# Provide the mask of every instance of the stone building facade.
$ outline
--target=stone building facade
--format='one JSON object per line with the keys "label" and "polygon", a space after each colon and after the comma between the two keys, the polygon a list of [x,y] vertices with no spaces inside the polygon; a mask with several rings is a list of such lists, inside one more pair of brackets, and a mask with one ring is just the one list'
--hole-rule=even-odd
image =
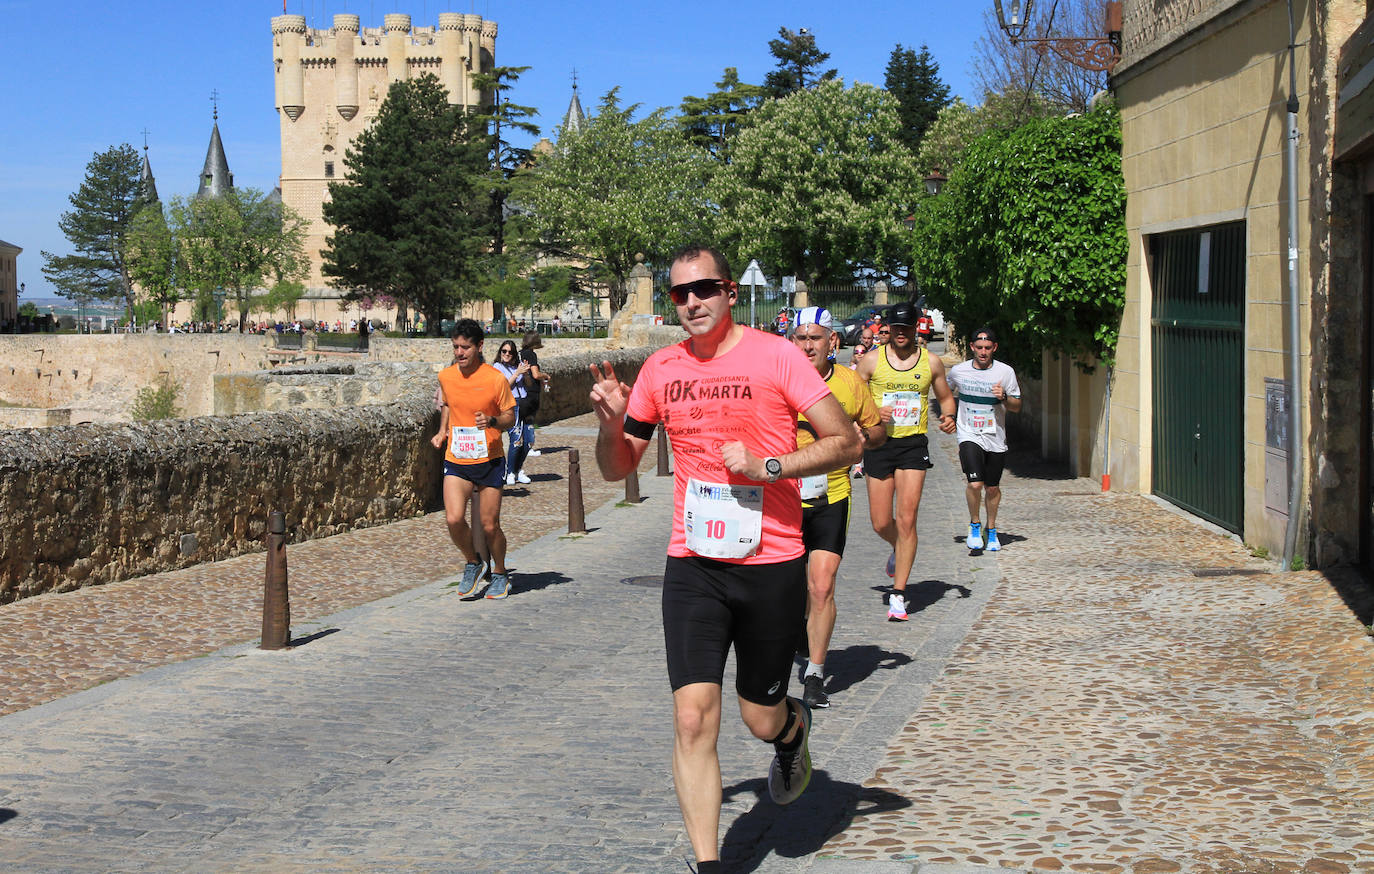
{"label": "stone building facade", "polygon": [[[1121,58],[1110,80],[1121,110],[1128,235],[1127,298],[1110,390],[1105,367],[1086,377],[1061,361],[1046,367],[1045,443],[1083,473],[1108,473],[1114,487],[1164,498],[1235,533],[1251,546],[1281,555],[1289,527],[1288,458],[1299,458],[1295,556],[1316,567],[1370,562],[1374,551],[1370,336],[1370,266],[1374,139],[1374,69],[1365,4],[1356,0],[1125,0]],[[1296,97],[1296,179],[1291,181],[1286,157],[1290,97]],[[1301,414],[1301,434],[1287,434],[1290,404]],[[1293,299],[1299,307],[1297,336],[1287,327]],[[1295,385],[1287,376],[1295,358],[1301,374]],[[1297,294],[1290,292],[1290,262],[1296,268]]]}
{"label": "stone building facade", "polygon": [[[335,14],[332,29],[309,28],[303,15],[277,15],[271,21],[276,106],[280,120],[282,167],[280,185],[282,201],[311,222],[305,246],[310,262],[305,295],[295,310],[298,317],[332,321],[359,315],[355,306],[345,315],[338,307],[339,293],[328,285],[321,271],[321,252],[331,231],[321,215],[330,182],[345,176],[344,155],[350,142],[372,122],[392,83],[427,73],[435,75],[448,92],[451,104],[475,107],[482,101],[471,76],[493,68],[497,24],[478,15],[440,12],[437,25],[415,25],[408,14],[386,14],[381,28],[362,26],[360,15]],[[385,314],[374,310],[374,319]]]}
{"label": "stone building facade", "polygon": [[22,248],[10,243],[0,240],[0,326],[14,324],[18,317],[18,287],[17,258],[22,252]]}

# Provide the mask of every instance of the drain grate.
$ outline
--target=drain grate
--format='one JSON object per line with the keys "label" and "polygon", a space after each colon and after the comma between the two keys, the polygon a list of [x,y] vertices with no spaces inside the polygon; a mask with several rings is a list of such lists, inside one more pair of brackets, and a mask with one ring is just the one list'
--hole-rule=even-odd
{"label": "drain grate", "polygon": [[621,580],[622,584],[645,587],[661,587],[663,584],[663,576],[661,575],[647,575],[625,578]]}
{"label": "drain grate", "polygon": [[1271,571],[1259,569],[1210,567],[1192,568],[1192,575],[1199,577],[1255,576],[1272,574]]}

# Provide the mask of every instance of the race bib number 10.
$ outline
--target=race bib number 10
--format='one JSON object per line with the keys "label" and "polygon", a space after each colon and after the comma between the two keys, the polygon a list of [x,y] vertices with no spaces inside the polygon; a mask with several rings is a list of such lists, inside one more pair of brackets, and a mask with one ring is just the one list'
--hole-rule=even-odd
{"label": "race bib number 10", "polygon": [[756,554],[760,545],[763,513],[763,486],[721,484],[689,479],[683,505],[683,522],[686,545],[689,550],[702,557],[740,559]]}

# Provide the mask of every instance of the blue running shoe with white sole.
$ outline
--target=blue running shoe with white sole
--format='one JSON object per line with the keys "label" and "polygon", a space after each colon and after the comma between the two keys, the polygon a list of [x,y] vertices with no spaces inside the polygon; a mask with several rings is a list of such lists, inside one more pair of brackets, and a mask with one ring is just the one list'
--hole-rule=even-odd
{"label": "blue running shoe with white sole", "polygon": [[988,528],[986,534],[987,534],[986,551],[998,551],[1002,548],[995,528]]}
{"label": "blue running shoe with white sole", "polygon": [[980,523],[970,523],[969,528],[969,533],[966,539],[966,546],[971,550],[980,550],[984,548],[984,543],[982,535]]}
{"label": "blue running shoe with white sole", "polygon": [[890,577],[895,577],[895,564],[896,560],[895,555],[895,548],[887,561],[886,568],[886,574]]}

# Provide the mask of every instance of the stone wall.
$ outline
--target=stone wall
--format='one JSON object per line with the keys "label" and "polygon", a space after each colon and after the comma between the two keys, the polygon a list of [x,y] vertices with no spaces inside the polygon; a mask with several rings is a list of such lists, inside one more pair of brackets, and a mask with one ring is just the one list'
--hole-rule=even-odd
{"label": "stone wall", "polygon": [[[434,367],[386,363],[359,364],[351,367],[330,365],[221,376],[213,382],[226,393],[214,403],[229,406],[254,396],[268,411],[130,424],[96,424],[0,431],[0,508],[7,523],[0,527],[0,602],[148,574],[260,550],[268,512],[282,509],[294,540],[324,536],[420,514],[440,507],[441,454],[427,442],[437,428]],[[541,355],[554,379],[538,418],[542,423],[588,412],[591,381],[585,365],[592,359],[610,360],[620,378],[632,382],[651,347]],[[369,405],[361,403],[391,389],[400,391],[398,399]],[[345,405],[355,391],[360,405]]]}
{"label": "stone wall", "polygon": [[213,378],[214,374],[264,369],[272,364],[264,336],[245,334],[96,334],[92,335],[0,335],[0,401],[23,407],[69,409],[72,422],[127,422],[137,390],[169,380],[182,387],[178,403],[186,416],[207,415],[213,411]]}

